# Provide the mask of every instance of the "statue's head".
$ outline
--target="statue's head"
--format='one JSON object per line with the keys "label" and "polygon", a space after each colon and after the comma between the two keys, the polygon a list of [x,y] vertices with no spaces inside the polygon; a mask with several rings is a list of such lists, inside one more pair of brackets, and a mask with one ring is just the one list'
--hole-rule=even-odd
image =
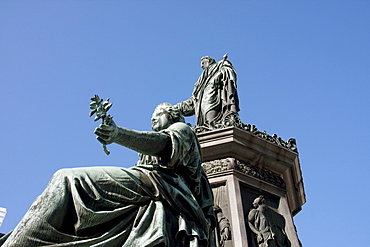
{"label": "statue's head", "polygon": [[211,58],[213,57],[207,56],[205,56],[201,58],[201,67],[204,69],[208,68],[211,64],[216,63],[215,59]]}
{"label": "statue's head", "polygon": [[154,111],[151,119],[152,123],[152,129],[155,131],[159,131],[167,128],[174,123],[179,122],[185,122],[184,117],[181,115],[179,110],[174,106],[168,103],[161,103],[156,107]]}
{"label": "statue's head", "polygon": [[261,195],[255,199],[252,204],[254,204],[252,205],[256,208],[260,205],[264,203],[264,197]]}

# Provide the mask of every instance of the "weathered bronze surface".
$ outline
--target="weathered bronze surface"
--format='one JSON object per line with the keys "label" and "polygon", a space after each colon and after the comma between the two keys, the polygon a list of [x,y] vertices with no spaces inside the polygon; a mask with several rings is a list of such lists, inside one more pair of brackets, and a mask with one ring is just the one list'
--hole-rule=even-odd
{"label": "weathered bronze surface", "polygon": [[63,169],[55,173],[46,189],[35,201],[17,227],[0,241],[0,246],[41,246],[45,245],[56,246],[159,246],[207,246],[213,239],[213,230],[216,225],[213,194],[204,171],[201,166],[202,160],[200,146],[192,129],[183,122],[183,118],[173,106],[167,103],[158,105],[152,116],[152,127],[155,132],[133,130],[117,126],[111,118],[109,122],[103,121],[95,131],[99,141],[104,145],[116,143],[140,152],[140,159],[135,167],[126,169],[119,167],[98,167]]}
{"label": "weathered bronze surface", "polygon": [[[90,104],[91,113],[90,111],[90,117],[96,114],[94,121],[101,119],[105,125],[110,125],[113,118],[113,117],[108,114],[107,113],[110,108],[111,108],[112,104],[112,103],[109,102],[109,97],[106,101],[102,102],[104,101],[97,95],[95,95],[92,99],[91,97],[92,102]],[[110,152],[106,147],[106,144],[102,144],[104,153],[109,156]]]}
{"label": "weathered bronze surface", "polygon": [[[0,246],[146,246],[201,247],[229,247],[234,241],[258,247],[300,245],[291,217],[305,201],[303,185],[294,159],[295,170],[287,170],[285,163],[298,155],[295,138],[284,141],[275,134],[269,135],[252,124],[244,124],[239,117],[239,103],[236,81],[236,72],[226,54],[219,63],[209,56],[201,58],[202,73],[194,87],[193,95],[187,100],[173,106],[167,103],[158,104],[151,118],[153,132],[133,130],[117,126],[108,112],[112,105],[107,98],[105,102],[96,94],[92,99],[90,116],[96,115],[94,120],[103,120],[95,132],[106,154],[110,153],[106,146],[115,143],[139,152],[139,160],[136,166],[127,169],[119,167],[99,167],[64,169],[55,173],[46,189],[36,200],[14,231],[0,238]],[[183,116],[196,115],[196,125],[192,128],[185,124]],[[270,197],[266,204],[262,195],[253,201],[254,209],[250,209],[251,201],[265,189]],[[233,141],[224,138],[227,131],[233,131]],[[301,188],[299,196],[295,196],[293,186]],[[290,207],[284,197],[285,192],[289,196]],[[230,197],[229,193],[241,196],[237,198]],[[212,183],[212,190],[206,175],[208,175]],[[202,152],[207,162],[202,163]],[[202,145],[202,151],[196,133]],[[276,154],[278,158],[271,159]]]}
{"label": "weathered bronze surface", "polygon": [[212,130],[225,128],[233,126],[247,131],[259,137],[295,152],[298,152],[295,138],[291,138],[287,141],[283,140],[275,134],[271,135],[267,134],[266,131],[260,131],[255,125],[249,124],[244,124],[241,120],[238,113],[240,109],[239,106],[239,100],[237,90],[237,78],[236,71],[231,62],[227,58],[227,54],[225,54],[222,60],[216,63],[214,59],[208,56],[201,58],[201,66],[204,70],[195,84],[193,94],[188,100],[180,102],[176,106],[184,116],[189,116],[196,115],[196,125],[193,130],[197,133],[201,133]]}
{"label": "weathered bronze surface", "polygon": [[227,60],[227,53],[221,61],[217,62],[212,58],[208,56],[201,58],[201,66],[204,70],[195,84],[193,94],[188,100],[181,102],[176,105],[184,116],[189,116],[196,115],[196,125],[211,128],[220,123],[225,117],[231,113],[237,113],[239,110],[239,101],[236,88],[237,88],[236,81],[236,72],[230,61]]}

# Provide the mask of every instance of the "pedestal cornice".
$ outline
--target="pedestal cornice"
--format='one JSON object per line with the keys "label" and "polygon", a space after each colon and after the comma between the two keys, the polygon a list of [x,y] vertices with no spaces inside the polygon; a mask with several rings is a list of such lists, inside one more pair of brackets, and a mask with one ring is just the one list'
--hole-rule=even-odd
{"label": "pedestal cornice", "polygon": [[[265,170],[274,175],[281,178],[285,183],[286,187],[286,194],[292,215],[294,215],[300,211],[302,206],[306,201],[298,154],[288,149],[258,137],[247,131],[234,127],[214,130],[197,134],[203,153],[203,161],[206,163],[212,161],[228,158],[235,158],[239,163],[238,167],[233,166],[232,170],[238,173],[243,174],[250,178],[252,182],[258,180],[260,184],[265,182],[266,186],[277,185],[263,179],[257,176],[251,176],[247,171],[255,167],[256,171],[261,171]],[[213,178],[222,174],[222,171],[211,174]],[[248,169],[240,169],[240,164],[244,165]],[[279,187],[285,190],[282,186],[276,186]]]}

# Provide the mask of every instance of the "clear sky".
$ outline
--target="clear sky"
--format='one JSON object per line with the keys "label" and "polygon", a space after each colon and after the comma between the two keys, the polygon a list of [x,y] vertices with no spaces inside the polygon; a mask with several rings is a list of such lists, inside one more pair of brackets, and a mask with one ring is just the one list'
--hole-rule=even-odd
{"label": "clear sky", "polygon": [[241,110],[240,115],[243,122],[253,124],[270,134],[276,133],[285,140],[294,136],[297,140],[307,200],[300,213],[294,218],[300,239],[305,246],[364,246],[370,242],[369,182],[370,98],[370,1],[130,1],[129,1],[0,1],[0,152],[1,156],[0,206],[9,210],[0,231],[5,233],[14,228],[37,195],[43,191],[53,173],[61,168],[84,166],[133,166],[138,158],[135,152],[116,145],[110,145],[111,155],[106,157],[92,132],[97,125],[88,115],[90,99],[95,93],[115,103],[110,111],[118,125],[139,130],[150,130],[150,117],[155,106],[162,102],[176,103],[189,98],[194,84],[201,72],[198,59],[207,54],[219,61],[226,52],[238,72],[238,88]]}

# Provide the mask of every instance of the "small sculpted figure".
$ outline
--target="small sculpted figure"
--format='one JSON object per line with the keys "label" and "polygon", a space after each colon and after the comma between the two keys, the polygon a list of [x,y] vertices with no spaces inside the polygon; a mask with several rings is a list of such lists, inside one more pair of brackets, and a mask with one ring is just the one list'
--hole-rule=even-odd
{"label": "small sculpted figure", "polygon": [[239,102],[237,93],[236,76],[236,72],[230,61],[227,60],[227,55],[225,55],[223,60],[217,63],[213,58],[206,56],[201,58],[201,66],[204,70],[195,84],[193,93],[190,99],[179,103],[176,106],[184,116],[189,116],[196,115],[196,126],[202,126],[211,127],[221,120],[224,115],[231,112],[235,113],[239,112]]}
{"label": "small sculpted figure", "polygon": [[217,220],[218,223],[216,228],[217,230],[217,235],[218,245],[216,242],[216,246],[223,247],[224,247],[225,243],[225,241],[232,239],[231,238],[230,224],[228,219],[227,219],[223,213],[222,209],[217,205],[215,205],[214,208],[215,213]]}
{"label": "small sculpted figure", "polygon": [[283,228],[282,223],[277,222],[267,205],[264,202],[264,198],[261,194],[261,196],[257,197],[253,202],[254,209],[251,209],[248,215],[248,222],[249,226],[253,233],[255,233],[258,246],[261,247],[290,247],[290,243],[285,233]]}
{"label": "small sculpted figure", "polygon": [[204,171],[201,166],[201,150],[195,134],[175,108],[166,102],[157,106],[152,117],[152,128],[155,132],[145,131],[138,131],[116,126],[113,120],[108,124],[102,123],[95,131],[98,140],[105,145],[116,143],[139,152],[140,159],[133,168],[109,167],[92,167],[65,169],[60,170],[55,173],[44,192],[36,199],[29,210],[15,229],[0,240],[0,246],[10,247],[15,246],[76,246],[80,247],[99,246],[115,247],[119,246],[130,247],[134,246],[187,247],[204,247],[211,246],[210,235],[216,223],[213,208],[213,195]]}

